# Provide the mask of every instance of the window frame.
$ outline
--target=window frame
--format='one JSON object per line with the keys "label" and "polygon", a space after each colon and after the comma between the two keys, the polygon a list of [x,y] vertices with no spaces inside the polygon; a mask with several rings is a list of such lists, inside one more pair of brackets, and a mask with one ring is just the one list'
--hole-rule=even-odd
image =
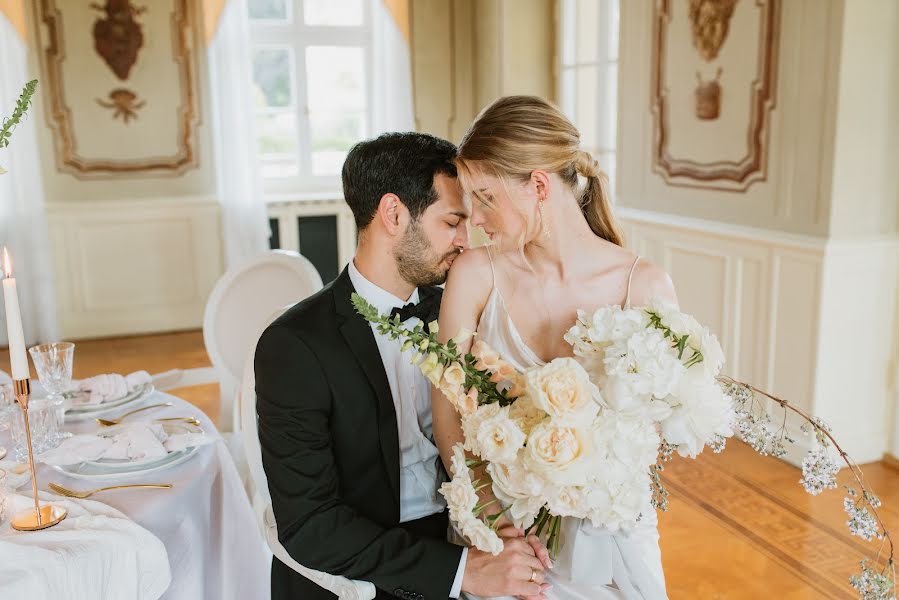
{"label": "window frame", "polygon": [[[600,166],[609,176],[611,189],[615,189],[617,149],[617,129],[618,65],[620,46],[620,0],[558,0],[556,7],[556,95],[559,106],[580,131],[583,125],[576,121],[579,110],[578,70],[596,68],[596,91],[593,104],[597,112],[596,127],[591,136],[598,141],[596,146],[583,145],[583,149],[591,153],[599,162]],[[578,10],[583,2],[598,3],[596,30],[599,39],[596,56],[588,60],[580,60],[578,56],[578,24],[584,17]],[[609,68],[615,68],[614,89],[604,94],[605,74]],[[570,72],[575,75],[570,90],[566,89],[566,75]],[[566,61],[567,47],[571,48],[571,61]],[[611,141],[607,146],[602,144],[603,139]],[[611,36],[618,42],[606,41]],[[574,95],[570,99],[567,91]]]}
{"label": "window frame", "polygon": [[[374,32],[373,21],[374,11],[373,0],[362,0],[363,13],[361,25],[342,26],[328,25],[307,25],[304,20],[304,0],[285,0],[288,10],[287,21],[254,19],[248,15],[250,46],[252,53],[261,48],[290,48],[291,83],[297,127],[297,175],[281,177],[262,176],[265,202],[283,201],[285,197],[330,193],[340,189],[340,174],[328,175],[314,175],[312,171],[312,147],[306,58],[306,49],[315,46],[329,46],[361,48],[363,59],[363,70],[365,97],[365,128],[363,138],[371,134],[373,126],[373,68]],[[259,153],[258,169],[264,169],[265,155]],[[254,119],[263,112],[252,102]]]}

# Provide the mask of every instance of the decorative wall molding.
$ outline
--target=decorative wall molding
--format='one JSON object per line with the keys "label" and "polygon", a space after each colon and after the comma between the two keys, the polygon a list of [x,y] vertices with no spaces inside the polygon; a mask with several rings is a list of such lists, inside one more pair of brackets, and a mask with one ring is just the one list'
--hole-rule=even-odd
{"label": "decorative wall molding", "polygon": [[[756,54],[754,79],[739,70],[740,63],[733,59],[716,61],[717,74],[713,81],[703,81],[699,69],[695,72],[701,83],[694,92],[692,76],[687,80],[683,72],[673,73],[669,66],[675,52],[683,53],[683,49],[693,35],[689,32],[673,35],[671,31],[673,20],[679,29],[692,28],[686,16],[687,3],[674,0],[656,0],[653,13],[651,107],[653,126],[652,168],[670,185],[745,192],[752,183],[767,179],[771,112],[775,106],[780,4],[779,0],[758,0],[741,3],[758,11],[758,34],[752,50]],[[673,150],[672,141],[675,127],[679,128],[681,138],[691,135],[692,131],[710,131],[717,135],[743,128],[745,123],[745,154],[739,158],[697,158],[700,148]],[[697,116],[690,118],[682,112],[672,116],[672,100],[696,94]],[[732,110],[719,115],[719,102],[732,102],[733,95],[750,94],[750,100],[745,115]],[[709,9],[722,4],[722,12],[733,9],[733,2],[705,1]],[[702,121],[721,120],[721,124],[703,125]],[[673,13],[676,9],[684,14],[675,20]],[[699,64],[702,57],[691,47]],[[741,27],[742,23],[731,23],[730,28]],[[718,84],[723,72],[726,79]],[[749,50],[741,47],[740,54]]]}
{"label": "decorative wall molding", "polygon": [[63,336],[69,339],[87,338],[196,328],[201,326],[207,297],[223,269],[219,206],[212,197],[192,197],[54,204],[48,205],[48,219],[53,252],[60,322]]}
{"label": "decorative wall molding", "polygon": [[[113,176],[159,174],[177,175],[198,164],[196,133],[199,115],[196,45],[198,27],[193,6],[186,0],[153,3],[141,18],[147,44],[139,53],[135,67],[126,81],[120,81],[93,49],[89,29],[76,30],[96,17],[89,3],[63,3],[56,0],[35,0],[36,36],[40,44],[41,68],[46,87],[44,96],[48,123],[52,130],[58,169],[82,179],[107,178]],[[177,106],[167,93],[176,89]],[[97,140],[108,140],[109,145],[103,146]],[[115,112],[103,108],[111,103]],[[122,143],[130,137],[135,144]]]}

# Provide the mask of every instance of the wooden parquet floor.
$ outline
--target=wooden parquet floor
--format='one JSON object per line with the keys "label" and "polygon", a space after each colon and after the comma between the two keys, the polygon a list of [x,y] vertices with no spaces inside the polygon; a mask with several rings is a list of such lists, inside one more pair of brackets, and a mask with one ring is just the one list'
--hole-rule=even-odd
{"label": "wooden parquet floor", "polygon": [[[694,462],[675,458],[663,473],[671,494],[669,511],[660,515],[661,548],[669,593],[671,600],[773,600],[850,599],[856,597],[847,580],[865,554],[876,552],[876,542],[868,543],[848,533],[840,488],[815,497],[808,496],[799,483],[799,470],[776,459],[756,455],[748,446],[732,440],[722,454],[705,453]],[[127,372],[143,368],[153,373],[175,368],[209,366],[200,331],[76,342],[75,378],[106,372]],[[899,470],[883,461],[862,466],[868,481],[884,502],[881,512],[888,525],[899,531]],[[218,388],[214,385],[180,389],[173,392],[197,405],[214,419],[218,416]],[[8,365],[8,354],[0,349],[0,365]],[[845,470],[841,478],[848,480]]]}

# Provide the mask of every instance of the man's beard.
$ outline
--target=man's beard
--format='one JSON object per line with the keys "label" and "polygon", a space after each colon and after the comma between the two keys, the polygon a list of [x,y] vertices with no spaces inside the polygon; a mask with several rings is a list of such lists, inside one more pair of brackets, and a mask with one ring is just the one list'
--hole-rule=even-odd
{"label": "man's beard", "polygon": [[421,227],[414,221],[409,227],[394,252],[394,256],[399,274],[408,282],[417,287],[439,285],[446,281],[448,268],[442,265],[444,261],[458,254],[459,250],[455,249],[438,258]]}

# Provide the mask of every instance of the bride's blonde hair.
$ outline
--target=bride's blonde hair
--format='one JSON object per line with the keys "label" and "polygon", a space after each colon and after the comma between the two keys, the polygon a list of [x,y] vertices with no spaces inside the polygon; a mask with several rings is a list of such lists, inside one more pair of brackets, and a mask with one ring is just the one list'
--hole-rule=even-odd
{"label": "bride's blonde hair", "polygon": [[535,169],[558,174],[578,198],[578,173],[586,178],[587,183],[578,200],[582,211],[592,231],[599,237],[619,246],[623,246],[623,237],[612,213],[606,189],[608,179],[590,153],[580,149],[580,134],[571,122],[553,105],[540,97],[519,95],[500,98],[483,110],[474,121],[460,143],[456,161],[460,171],[460,176],[464,178],[476,167],[503,180],[512,179],[527,181]]}

